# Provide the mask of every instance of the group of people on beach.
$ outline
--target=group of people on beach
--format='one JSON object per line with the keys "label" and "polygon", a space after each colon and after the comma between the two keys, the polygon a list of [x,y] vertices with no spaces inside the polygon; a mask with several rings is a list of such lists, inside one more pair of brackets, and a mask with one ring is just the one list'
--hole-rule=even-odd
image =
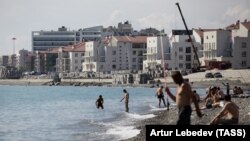
{"label": "group of people on beach", "polygon": [[[192,89],[188,81],[185,81],[179,71],[174,71],[170,74],[174,82],[177,86],[176,92],[175,96],[168,87],[165,87],[165,91],[168,96],[169,97],[175,102],[178,109],[178,114],[177,125],[190,125],[191,123],[191,117],[192,111],[191,104],[194,103],[195,109],[197,116],[201,118],[203,115],[201,112],[202,109],[199,106],[199,102],[201,101],[200,97],[196,92],[196,91]],[[239,108],[235,103],[231,101],[231,97],[229,93],[229,85],[228,83],[226,84],[227,88],[227,93],[228,94],[224,95],[222,90],[218,87],[210,87],[207,92],[207,96],[205,98],[205,105],[206,105],[205,109],[216,108],[214,107],[219,107],[220,104],[223,99],[223,103],[222,110],[213,118],[209,124],[213,125],[216,124],[238,124],[239,120]],[[162,86],[157,85],[156,95],[159,100],[159,108],[162,100],[164,105],[169,111],[169,102],[167,97],[167,104],[165,103],[164,94],[164,87]],[[123,91],[125,96],[121,99],[121,103],[124,99],[125,103],[125,112],[129,112],[128,104],[129,100],[129,95],[125,88]],[[96,102],[97,108],[101,107],[103,110],[103,105],[104,101],[101,95],[100,96]],[[225,117],[227,118],[222,118]]]}
{"label": "group of people on beach", "polygon": [[[187,80],[186,82],[179,71],[174,71],[170,74],[174,82],[177,86],[176,93],[175,95],[172,94],[168,87],[164,88],[168,96],[175,102],[178,109],[178,114],[177,125],[190,125],[191,123],[191,115],[192,111],[191,104],[194,103],[195,109],[197,116],[201,118],[203,115],[201,112],[202,109],[199,108],[199,102],[201,101],[200,97],[196,92],[195,90],[191,91],[193,90]],[[213,118],[209,124],[213,125],[218,124],[238,124],[239,120],[239,108],[235,103],[231,101],[231,97],[229,93],[229,85],[227,82],[225,85],[227,88],[227,92],[226,96],[220,88],[221,87],[210,87],[205,98],[206,104],[206,108],[220,107],[219,106],[222,100],[224,100],[222,108],[220,112]],[[159,89],[158,87],[157,93],[162,93],[163,86],[162,88],[162,85]],[[160,95],[160,98],[158,95],[159,101],[159,107],[161,102],[160,100],[163,96]],[[164,99],[163,101],[163,102],[166,107]]]}

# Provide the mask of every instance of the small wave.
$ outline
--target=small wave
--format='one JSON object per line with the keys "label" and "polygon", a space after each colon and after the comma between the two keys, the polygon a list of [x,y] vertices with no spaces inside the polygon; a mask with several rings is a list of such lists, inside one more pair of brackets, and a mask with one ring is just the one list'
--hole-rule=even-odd
{"label": "small wave", "polygon": [[142,115],[133,113],[127,113],[126,115],[131,118],[138,119],[146,119],[155,117],[155,115],[153,114]]}
{"label": "small wave", "polygon": [[118,126],[114,127],[112,129],[108,129],[106,133],[106,134],[110,135],[114,135],[119,136],[120,140],[122,140],[126,139],[131,138],[139,134],[140,132],[140,130],[135,128],[134,126]]}

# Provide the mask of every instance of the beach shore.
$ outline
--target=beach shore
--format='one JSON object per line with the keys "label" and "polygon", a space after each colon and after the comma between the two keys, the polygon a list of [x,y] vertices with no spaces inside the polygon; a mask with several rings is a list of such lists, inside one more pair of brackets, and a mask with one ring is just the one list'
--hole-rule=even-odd
{"label": "beach shore", "polygon": [[[144,120],[137,123],[136,126],[137,130],[138,129],[142,131],[136,136],[132,138],[124,140],[122,141],[145,141],[146,139],[146,130],[145,125],[174,125],[176,124],[177,116],[178,116],[177,109],[174,107],[173,106],[170,110],[166,110],[153,113],[157,115],[156,117]],[[249,102],[250,98],[232,98],[232,101],[236,103],[239,107],[240,111],[240,115],[239,124],[242,125],[250,125],[250,106]],[[218,108],[208,109],[202,110],[202,114],[204,114],[205,115],[201,118],[200,118],[197,116],[195,111],[192,112],[191,120],[191,124],[194,125],[208,125],[209,127],[209,122],[217,115],[222,108],[220,107],[216,107]],[[204,106],[204,103],[200,102],[200,107]]]}

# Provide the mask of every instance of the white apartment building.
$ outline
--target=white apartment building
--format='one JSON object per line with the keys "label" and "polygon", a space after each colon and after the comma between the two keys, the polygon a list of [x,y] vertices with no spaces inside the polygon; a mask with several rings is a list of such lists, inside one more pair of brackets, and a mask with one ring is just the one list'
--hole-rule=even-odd
{"label": "white apartment building", "polygon": [[240,24],[239,20],[234,26],[234,29],[232,29],[232,44],[233,54],[232,54],[234,59],[232,61],[232,68],[237,69],[249,69],[250,67],[250,22],[248,21],[241,22]]}
{"label": "white apartment building", "polygon": [[32,34],[32,50],[33,52],[38,51],[44,51],[50,49],[57,48],[62,46],[73,45],[81,41],[80,34],[78,31],[68,31],[66,27],[62,26],[61,28],[58,28],[58,31],[33,31]]}
{"label": "white apartment building", "polygon": [[145,36],[114,36],[112,37],[111,37],[109,42],[105,47],[105,57],[106,65],[107,69],[106,70],[110,72],[111,71],[126,70],[135,71],[142,70],[143,68],[143,61],[146,57],[142,54],[146,53],[146,49],[147,37]]}
{"label": "white apartment building", "polygon": [[204,60],[205,62],[212,61],[230,61],[232,56],[231,36],[231,35],[230,31],[221,29],[216,29],[218,30],[209,31],[205,31],[204,34],[204,39],[203,52]]}
{"label": "white apartment building", "polygon": [[[186,31],[184,30],[173,30],[171,34],[170,35],[171,55],[170,69],[171,68],[174,70],[189,71],[193,68],[199,67],[198,66],[198,62],[196,58],[195,59],[195,54]],[[194,47],[196,48],[198,57],[200,58],[201,56],[201,54],[199,54],[199,50],[201,50],[201,45],[199,42],[195,42],[194,38],[192,35],[192,31],[189,31],[190,34],[193,41]]]}
{"label": "white apartment building", "polygon": [[159,69],[158,67],[162,68],[164,63],[166,68],[166,69],[170,67],[170,65],[169,65],[171,60],[170,55],[170,45],[168,36],[164,35],[160,36],[150,37],[147,37],[147,48],[146,59],[147,60],[143,61],[143,71],[146,71]]}
{"label": "white apartment building", "polygon": [[85,43],[80,43],[72,46],[68,46],[59,48],[58,53],[58,58],[56,60],[56,71],[62,73],[67,73],[71,72],[72,73],[77,72],[81,72],[82,70],[82,64],[84,61]]}
{"label": "white apartment building", "polygon": [[105,62],[105,54],[103,45],[101,41],[88,41],[90,42],[85,42],[85,46],[84,61],[82,64],[82,71],[85,72],[101,72],[106,71]]}

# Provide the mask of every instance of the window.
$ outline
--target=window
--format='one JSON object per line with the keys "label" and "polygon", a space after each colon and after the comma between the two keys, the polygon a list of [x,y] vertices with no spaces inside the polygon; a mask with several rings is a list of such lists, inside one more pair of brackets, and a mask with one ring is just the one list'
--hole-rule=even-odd
{"label": "window", "polygon": [[242,57],[246,57],[247,56],[247,52],[245,51],[243,52],[242,53]]}
{"label": "window", "polygon": [[132,68],[135,69],[136,69],[136,65],[133,65]]}
{"label": "window", "polygon": [[136,62],[136,58],[132,58],[132,62]]}
{"label": "window", "polygon": [[191,69],[191,63],[186,63],[186,69]]}
{"label": "window", "polygon": [[245,67],[247,63],[246,61],[242,61],[241,65],[243,66],[241,67]]}
{"label": "window", "polygon": [[183,68],[183,64],[181,62],[179,65],[179,68]]}
{"label": "window", "polygon": [[186,47],[186,53],[191,53],[191,47]]}
{"label": "window", "polygon": [[186,61],[191,61],[191,55],[186,55]]}
{"label": "window", "polygon": [[116,65],[112,65],[112,69],[116,69]]}
{"label": "window", "polygon": [[183,52],[183,47],[179,47],[179,52]]}
{"label": "window", "polygon": [[116,51],[112,51],[112,55],[116,55]]}
{"label": "window", "polygon": [[136,55],[136,51],[133,51],[133,55]]}
{"label": "window", "polygon": [[75,64],[79,63],[78,62],[78,60],[75,60]]}
{"label": "window", "polygon": [[183,60],[183,55],[180,55],[179,58],[179,60]]}
{"label": "window", "polygon": [[78,57],[78,53],[75,53],[75,57]]}
{"label": "window", "polygon": [[246,48],[247,47],[247,43],[246,42],[242,42],[242,48]]}

